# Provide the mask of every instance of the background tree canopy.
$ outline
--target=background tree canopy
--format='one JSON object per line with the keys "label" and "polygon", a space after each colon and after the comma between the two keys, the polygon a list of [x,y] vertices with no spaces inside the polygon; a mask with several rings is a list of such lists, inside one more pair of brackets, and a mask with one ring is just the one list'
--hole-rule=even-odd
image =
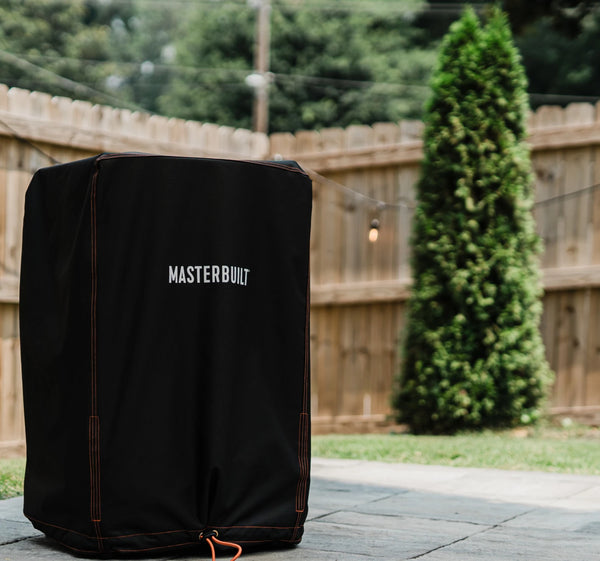
{"label": "background tree canopy", "polygon": [[[421,115],[421,100],[435,55],[435,48],[430,45],[423,48],[417,44],[422,30],[410,25],[406,10],[374,11],[301,8],[275,3],[272,12],[271,51],[271,67],[274,77],[270,90],[270,119],[272,129],[278,131],[316,128],[393,120]],[[252,90],[243,82],[253,67],[254,10],[231,5],[216,9],[197,9],[191,15],[177,44],[177,62],[188,68],[206,67],[204,72],[195,71],[174,77],[170,90],[160,100],[161,111],[192,119],[230,123],[248,128],[251,124]],[[402,2],[406,6],[418,6],[416,2]]]}
{"label": "background tree canopy", "polygon": [[[247,0],[4,0],[0,6],[0,83],[114,105],[245,128],[250,128],[253,91],[244,81],[253,68],[255,10]],[[430,73],[436,59],[441,38],[463,11],[460,2],[411,0],[272,0],[270,115],[271,131],[290,131],[422,117],[423,101],[428,97]],[[571,0],[533,1],[504,0],[501,4],[509,16],[529,81],[531,105],[600,100],[600,46],[595,39],[600,31],[600,7],[596,2]],[[479,12],[488,9],[485,3],[474,3]]]}

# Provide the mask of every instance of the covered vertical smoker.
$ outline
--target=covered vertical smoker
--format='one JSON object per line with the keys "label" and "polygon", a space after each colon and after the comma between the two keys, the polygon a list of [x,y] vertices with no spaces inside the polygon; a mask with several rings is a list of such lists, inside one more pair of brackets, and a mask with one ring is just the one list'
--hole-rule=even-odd
{"label": "covered vertical smoker", "polygon": [[301,540],[306,515],[309,480],[309,250],[311,181],[294,162],[250,162],[126,154],[109,154],[37,171],[26,194],[20,297],[21,344],[27,439],[27,463],[24,511],[36,527],[70,548],[87,554],[167,551],[197,544],[217,531],[219,539],[244,544],[295,544]]}

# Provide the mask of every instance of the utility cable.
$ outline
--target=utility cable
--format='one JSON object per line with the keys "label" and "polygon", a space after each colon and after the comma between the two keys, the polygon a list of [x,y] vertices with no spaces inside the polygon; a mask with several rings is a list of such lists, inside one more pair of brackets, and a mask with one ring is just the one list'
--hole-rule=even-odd
{"label": "utility cable", "polygon": [[119,106],[138,111],[148,112],[147,110],[135,104],[116,97],[103,91],[97,90],[81,83],[70,79],[53,72],[19,57],[5,50],[0,49],[0,59],[8,63],[18,67],[27,72],[40,74],[55,81],[62,87],[67,90],[72,91],[78,98],[84,94],[91,96],[100,96],[108,101]]}
{"label": "utility cable", "polygon": [[[332,180],[309,168],[304,168],[311,179],[315,182],[336,189],[354,197],[358,200],[375,206],[378,210],[407,208],[408,209],[416,209],[417,203],[405,197],[401,197],[398,202],[390,202],[366,194],[337,181]],[[54,165],[63,163],[52,156],[51,154],[29,139],[21,135],[10,125],[4,120],[0,118],[0,126],[4,128],[12,138],[28,146],[47,159],[50,163]],[[600,187],[600,183],[595,183],[579,189],[534,202],[533,207],[538,207],[578,196],[585,193],[594,191]]]}

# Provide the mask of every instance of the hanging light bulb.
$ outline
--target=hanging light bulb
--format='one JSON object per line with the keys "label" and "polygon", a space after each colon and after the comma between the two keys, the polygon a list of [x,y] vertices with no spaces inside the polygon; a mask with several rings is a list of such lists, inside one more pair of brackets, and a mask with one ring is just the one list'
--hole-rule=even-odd
{"label": "hanging light bulb", "polygon": [[369,241],[373,243],[377,241],[378,240],[379,232],[380,222],[377,218],[373,218],[375,219],[371,220],[369,234]]}

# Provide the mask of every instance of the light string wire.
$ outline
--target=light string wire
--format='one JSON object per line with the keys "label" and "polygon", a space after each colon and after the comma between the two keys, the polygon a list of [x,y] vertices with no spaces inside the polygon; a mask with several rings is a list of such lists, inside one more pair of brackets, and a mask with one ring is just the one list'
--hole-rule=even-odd
{"label": "light string wire", "polygon": [[0,48],[0,60],[17,67],[27,72],[37,73],[52,80],[61,87],[76,94],[87,94],[93,97],[100,97],[109,102],[131,110],[149,112],[144,108],[132,102],[127,101],[77,81],[68,78],[17,56],[10,52]]}
{"label": "light string wire", "polygon": [[[103,98],[122,107],[153,113],[149,110],[105,91],[98,90],[87,84],[75,81],[50,71],[32,62],[31,59],[46,61],[83,62],[93,65],[106,65],[133,68],[137,68],[142,64],[138,61],[117,61],[69,57],[57,55],[18,53],[1,50],[0,55],[23,67],[27,65],[33,70],[45,71],[47,75],[59,80],[61,86],[72,91],[79,89]],[[341,90],[351,89],[365,92],[373,88],[378,88],[377,95],[390,95],[396,91],[416,90],[425,91],[431,89],[428,84],[401,82],[386,82],[367,80],[355,80],[291,73],[271,72],[275,82],[281,84],[285,82],[300,81],[318,88],[328,86]],[[236,74],[245,76],[254,70],[250,68],[202,67],[177,64],[169,64],[151,61],[155,69],[178,72],[192,72],[199,76],[211,72],[223,72],[229,75]],[[541,101],[547,99],[561,102],[572,101],[595,103],[600,99],[600,94],[578,95],[528,92],[529,98]],[[218,87],[245,87],[244,82],[228,82],[218,81]],[[196,87],[210,88],[214,85],[214,77],[204,82],[196,84]],[[154,87],[163,82],[147,80],[144,87]],[[136,82],[139,88],[141,82]]]}
{"label": "light string wire", "polygon": [[[349,195],[354,197],[355,201],[361,201],[369,205],[374,206],[377,211],[382,211],[388,209],[392,209],[396,210],[404,208],[413,210],[418,206],[416,202],[406,197],[400,197],[397,202],[389,202],[366,194],[339,182],[326,177],[314,170],[309,168],[303,168],[313,182],[336,189]],[[53,156],[36,143],[18,133],[15,129],[4,120],[0,118],[0,124],[6,131],[11,138],[26,145],[45,158],[53,165],[64,163]],[[566,200],[580,195],[586,192],[593,192],[600,187],[600,183],[595,183],[579,189],[565,193],[559,194],[533,203],[534,208],[562,200]]]}
{"label": "light string wire", "polygon": [[[409,4],[388,2],[384,0],[349,0],[333,2],[324,2],[320,0],[282,0],[276,0],[276,4],[283,9],[298,10],[361,12],[370,11],[406,14],[411,15],[415,12],[419,13],[424,12],[430,15],[460,14],[464,9],[464,2],[426,2]],[[162,8],[176,6],[187,7],[193,7],[198,5],[207,8],[223,8],[252,9],[247,0],[143,0],[144,8]],[[136,3],[132,0],[111,0],[111,4],[129,7]],[[471,4],[476,10],[484,10],[487,6],[486,2],[475,2]],[[92,5],[106,5],[106,0],[87,0]],[[72,0],[45,0],[45,3],[56,3],[67,4]]]}
{"label": "light string wire", "polygon": [[404,208],[414,209],[416,205],[414,202],[407,198],[403,197],[400,198],[399,202],[389,202],[373,197],[351,188],[343,184],[328,178],[309,168],[303,168],[312,180],[317,183],[335,188],[348,194],[358,199],[374,205],[379,210],[383,210],[389,208],[395,209]]}
{"label": "light string wire", "polygon": [[[401,197],[400,201],[393,203],[378,199],[351,188],[343,184],[323,176],[313,170],[308,168],[304,168],[312,180],[317,183],[324,185],[329,186],[353,196],[357,199],[373,205],[379,210],[406,208],[414,210],[417,206],[417,202],[411,200],[405,197]],[[600,183],[596,183],[579,189],[547,198],[533,203],[533,208],[564,200],[566,200],[600,188]]]}
{"label": "light string wire", "polygon": [[27,138],[22,136],[10,125],[4,120],[0,118],[0,125],[8,131],[10,137],[33,149],[33,150],[47,159],[50,163],[54,165],[58,165],[64,163],[57,159],[48,152],[42,148],[36,143]]}

